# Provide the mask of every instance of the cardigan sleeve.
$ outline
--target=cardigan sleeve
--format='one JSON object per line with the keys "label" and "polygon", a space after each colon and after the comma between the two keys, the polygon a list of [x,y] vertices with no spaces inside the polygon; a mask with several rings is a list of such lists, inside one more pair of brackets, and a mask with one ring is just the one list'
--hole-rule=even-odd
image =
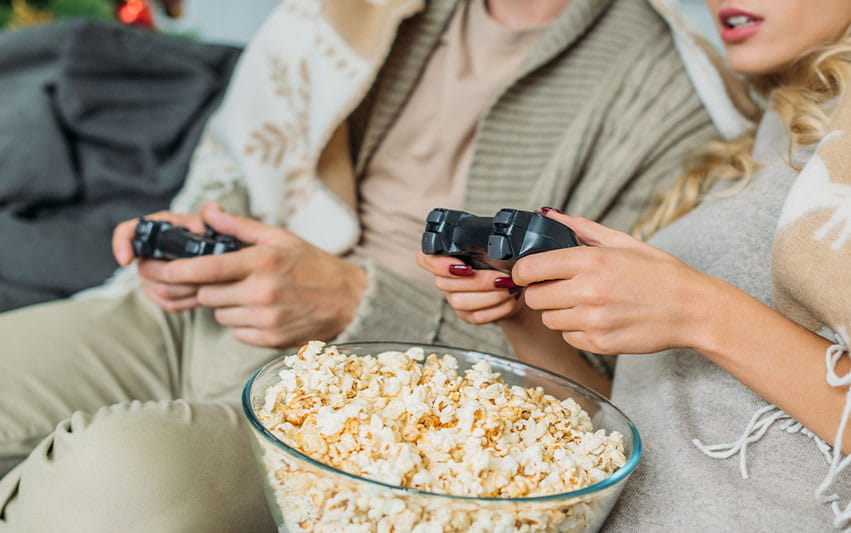
{"label": "cardigan sleeve", "polygon": [[[613,68],[613,83],[618,83],[620,88],[609,101],[601,132],[588,159],[580,187],[583,191],[565,206],[568,212],[590,217],[610,227],[629,232],[637,220],[643,216],[656,196],[670,189],[686,168],[688,158],[698,146],[719,136],[698,96],[673,44],[669,39],[656,39],[636,48],[634,57],[623,57],[625,73]],[[619,181],[619,187],[611,186]]]}
{"label": "cardigan sleeve", "polygon": [[442,294],[425,290],[369,259],[364,265],[368,279],[368,287],[363,296],[355,317],[346,329],[333,342],[374,341],[398,341],[447,345],[509,356],[513,353],[499,327],[492,324],[481,326],[472,325],[461,320],[446,302]]}

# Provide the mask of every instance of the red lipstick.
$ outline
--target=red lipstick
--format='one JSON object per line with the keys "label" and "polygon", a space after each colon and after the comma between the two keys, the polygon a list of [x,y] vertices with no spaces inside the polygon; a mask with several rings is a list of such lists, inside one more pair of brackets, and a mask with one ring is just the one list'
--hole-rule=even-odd
{"label": "red lipstick", "polygon": [[759,31],[763,22],[762,18],[754,14],[735,8],[724,8],[719,11],[718,18],[721,25],[721,38],[727,43],[734,43],[744,41]]}

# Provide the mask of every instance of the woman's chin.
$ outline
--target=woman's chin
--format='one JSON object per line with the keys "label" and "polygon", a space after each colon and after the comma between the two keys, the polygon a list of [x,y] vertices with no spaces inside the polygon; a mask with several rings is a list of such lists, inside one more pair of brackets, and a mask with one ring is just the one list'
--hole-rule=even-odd
{"label": "woman's chin", "polygon": [[728,47],[727,59],[729,64],[732,69],[742,75],[751,76],[765,75],[781,71],[790,62],[783,60],[775,60],[766,54],[756,50],[737,50],[732,47]]}

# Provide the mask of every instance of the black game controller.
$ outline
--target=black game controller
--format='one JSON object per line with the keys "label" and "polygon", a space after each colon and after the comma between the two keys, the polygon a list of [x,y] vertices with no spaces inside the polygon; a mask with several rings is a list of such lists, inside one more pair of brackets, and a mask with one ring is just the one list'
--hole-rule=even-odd
{"label": "black game controller", "polygon": [[536,213],[514,209],[501,209],[493,218],[493,230],[488,240],[487,248],[489,257],[494,260],[513,261],[532,254],[546,251],[578,246],[579,242],[574,232],[567,226],[545,216]]}
{"label": "black game controller", "polygon": [[462,211],[438,208],[431,211],[427,218],[425,231],[422,236],[422,251],[427,254],[455,256],[476,269],[490,269],[509,272],[517,259],[535,253],[580,245],[571,229],[556,221],[535,213],[514,209],[502,209],[493,217],[481,217]]}
{"label": "black game controller", "polygon": [[220,254],[239,250],[243,245],[236,238],[218,233],[211,229],[203,234],[194,233],[181,226],[177,226],[165,221],[148,220],[142,217],[137,224],[132,242],[133,251],[136,257],[167,260],[195,257],[214,254]]}
{"label": "black game controller", "polygon": [[495,264],[487,255],[487,242],[492,230],[492,217],[481,217],[462,211],[443,208],[436,208],[431,211],[427,217],[425,230],[422,236],[421,247],[424,253],[432,255],[446,255],[460,258],[467,264],[477,269],[491,269],[502,270],[507,265]]}

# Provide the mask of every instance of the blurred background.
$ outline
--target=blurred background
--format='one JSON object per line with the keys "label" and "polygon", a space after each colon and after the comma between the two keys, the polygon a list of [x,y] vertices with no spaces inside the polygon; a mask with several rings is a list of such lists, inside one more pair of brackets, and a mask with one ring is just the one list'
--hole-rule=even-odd
{"label": "blurred background", "polygon": [[[0,0],[0,27],[27,25],[64,17],[85,15],[106,19],[115,18],[117,12],[120,19],[125,22],[155,28],[165,32],[183,34],[208,42],[241,46],[246,43],[268,13],[280,0]],[[692,27],[720,46],[713,22],[706,8],[704,0],[670,0],[679,4],[679,8]]]}
{"label": "blurred background", "polygon": [[707,8],[704,0],[679,0],[679,7],[685,19],[691,24],[693,28],[706,37],[715,44],[718,49],[723,51],[723,47],[715,29],[715,24]]}
{"label": "blurred background", "polygon": [[259,26],[267,14],[281,0],[183,0],[183,14],[177,18],[160,17],[160,26],[163,30],[196,35],[201,40],[223,44],[244,45]]}
{"label": "blurred background", "polygon": [[83,16],[105,20],[118,19],[127,23],[191,37],[207,42],[240,46],[244,45],[262,22],[265,16],[281,0],[32,0],[0,0],[0,28],[21,27],[41,24],[63,18]]}

